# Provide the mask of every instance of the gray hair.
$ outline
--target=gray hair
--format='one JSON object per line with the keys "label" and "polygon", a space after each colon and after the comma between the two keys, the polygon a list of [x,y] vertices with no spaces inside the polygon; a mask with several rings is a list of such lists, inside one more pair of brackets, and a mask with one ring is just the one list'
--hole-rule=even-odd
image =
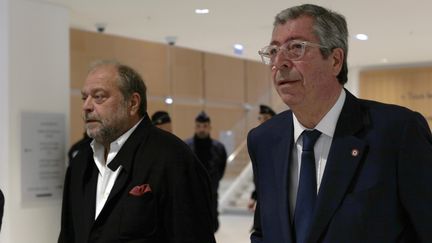
{"label": "gray hair", "polygon": [[113,66],[117,69],[118,75],[118,80],[119,88],[125,100],[129,100],[133,93],[138,93],[141,98],[140,104],[138,112],[140,117],[142,117],[146,114],[147,108],[146,90],[146,86],[141,76],[135,70],[128,66],[120,63],[114,60],[100,60],[95,62],[90,66],[89,73],[101,66]]}
{"label": "gray hair", "polygon": [[273,23],[274,27],[285,24],[287,21],[296,19],[302,16],[311,16],[314,20],[314,33],[319,40],[321,45],[326,46],[319,49],[321,52],[325,59],[330,55],[333,49],[340,48],[344,51],[344,56],[343,65],[341,70],[337,77],[340,84],[345,84],[348,79],[348,67],[347,63],[348,49],[348,30],[346,21],[344,16],[331,10],[312,4],[305,4],[303,5],[295,6],[284,10],[277,14]]}

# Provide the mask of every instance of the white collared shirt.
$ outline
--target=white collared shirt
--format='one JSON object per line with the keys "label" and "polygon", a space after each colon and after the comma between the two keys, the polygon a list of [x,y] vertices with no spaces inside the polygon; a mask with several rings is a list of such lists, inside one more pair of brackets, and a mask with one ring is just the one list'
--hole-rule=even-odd
{"label": "white collared shirt", "polygon": [[142,119],[130,129],[110,144],[110,149],[107,156],[107,160],[105,162],[105,150],[104,146],[94,140],[90,143],[93,150],[93,158],[99,172],[98,176],[96,196],[96,201],[95,220],[102,210],[105,204],[112,189],[117,178],[121,171],[122,167],[123,166],[119,166],[116,171],[112,171],[108,166],[109,164],[115,157],[129,137],[139,124],[142,120]]}
{"label": "white collared shirt", "polygon": [[[314,148],[315,161],[316,165],[317,187],[317,191],[318,193],[324,172],[329,152],[336,126],[340,114],[346,97],[345,89],[342,89],[338,99],[334,105],[326,115],[321,120],[314,129],[318,130],[322,133],[316,142]],[[290,214],[293,215],[295,209],[301,164],[302,143],[302,132],[307,129],[301,124],[293,113],[294,135],[294,144],[292,152],[292,157],[290,167],[289,195],[290,201]]]}

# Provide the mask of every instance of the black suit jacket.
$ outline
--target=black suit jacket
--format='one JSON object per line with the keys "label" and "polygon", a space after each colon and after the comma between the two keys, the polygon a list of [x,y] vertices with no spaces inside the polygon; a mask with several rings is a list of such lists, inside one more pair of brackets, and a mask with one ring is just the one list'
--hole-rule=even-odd
{"label": "black suit jacket", "polygon": [[[431,133],[426,121],[420,114],[401,107],[357,99],[347,91],[347,96],[337,124],[317,198],[317,202],[313,219],[306,243],[389,243],[398,242],[403,243],[432,242],[432,140]],[[290,173],[289,164],[292,157],[291,150],[293,143],[293,115],[291,111],[285,111],[250,132],[248,136],[248,148],[253,165],[258,201],[255,217],[255,231],[250,238],[252,243],[293,243],[293,232],[290,224],[288,185]]]}
{"label": "black suit jacket", "polygon": [[[64,190],[61,231],[58,242],[63,243],[99,243],[117,242],[140,243],[214,243],[213,228],[213,216],[210,209],[211,191],[208,175],[203,167],[186,144],[175,136],[152,126],[147,114],[125,143],[108,167],[115,171],[122,164],[122,169],[103,209],[95,221],[95,200],[98,171],[93,159],[93,153],[90,145],[75,157],[67,171]],[[150,190],[139,196],[135,196],[129,193],[133,188],[142,185],[149,186]]]}
{"label": "black suit jacket", "polygon": [[1,190],[0,191],[0,229],[1,231],[2,221],[3,215],[4,205],[5,201],[4,196]]}

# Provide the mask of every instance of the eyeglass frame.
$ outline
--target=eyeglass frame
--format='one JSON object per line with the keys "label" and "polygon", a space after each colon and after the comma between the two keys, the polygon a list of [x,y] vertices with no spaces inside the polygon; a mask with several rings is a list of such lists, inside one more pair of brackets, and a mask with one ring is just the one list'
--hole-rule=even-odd
{"label": "eyeglass frame", "polygon": [[[301,45],[301,54],[296,58],[289,58],[285,56],[288,60],[294,61],[299,60],[304,57],[305,51],[307,46],[314,47],[325,48],[325,49],[329,48],[320,44],[308,41],[300,40],[290,40],[286,42],[279,46],[275,45],[269,45],[262,48],[258,51],[263,63],[267,65],[271,65],[273,63],[270,54],[266,54],[264,50],[269,48],[271,47],[275,47],[277,51],[276,52],[273,57],[274,58],[281,50],[286,51],[290,51],[286,48],[290,43],[299,44]],[[265,60],[268,59],[268,61]]]}

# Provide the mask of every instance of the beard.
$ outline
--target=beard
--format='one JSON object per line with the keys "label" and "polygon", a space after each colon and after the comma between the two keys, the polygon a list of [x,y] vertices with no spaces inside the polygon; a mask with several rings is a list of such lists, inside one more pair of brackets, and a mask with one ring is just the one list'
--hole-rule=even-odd
{"label": "beard", "polygon": [[197,137],[201,139],[204,139],[209,137],[209,133],[205,132],[196,132],[195,136],[196,134],[196,138]]}
{"label": "beard", "polygon": [[91,113],[84,114],[84,120],[96,120],[98,125],[90,124],[85,125],[87,135],[92,138],[97,142],[101,144],[109,144],[114,141],[123,134],[127,130],[129,122],[127,110],[126,105],[119,105],[118,109],[110,114],[110,116],[104,117],[100,117],[99,114],[89,114]]}

